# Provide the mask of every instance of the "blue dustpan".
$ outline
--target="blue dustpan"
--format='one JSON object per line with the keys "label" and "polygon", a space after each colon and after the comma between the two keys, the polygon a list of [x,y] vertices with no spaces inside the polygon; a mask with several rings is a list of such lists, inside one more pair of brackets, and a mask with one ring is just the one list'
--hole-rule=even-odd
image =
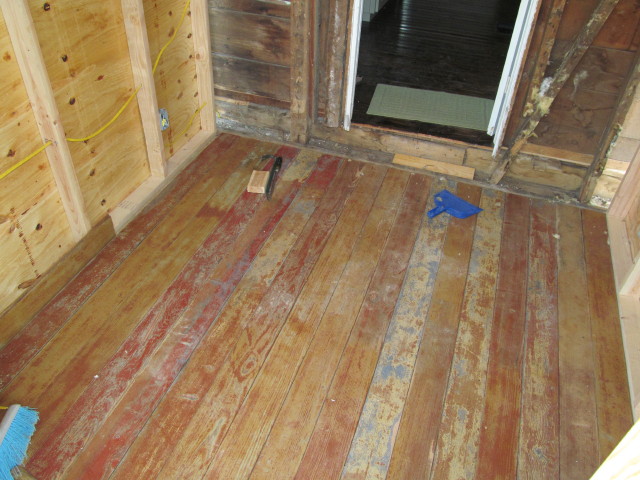
{"label": "blue dustpan", "polygon": [[443,212],[446,212],[455,217],[463,219],[476,214],[482,211],[482,209],[469,203],[453,194],[447,190],[443,190],[434,196],[436,207],[427,212],[428,218],[432,218]]}

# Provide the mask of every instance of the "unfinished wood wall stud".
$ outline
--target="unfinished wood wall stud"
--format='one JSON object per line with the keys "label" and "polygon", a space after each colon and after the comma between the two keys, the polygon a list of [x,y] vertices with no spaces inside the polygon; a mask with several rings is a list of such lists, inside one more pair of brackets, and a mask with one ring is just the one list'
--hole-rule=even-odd
{"label": "unfinished wood wall stud", "polygon": [[297,143],[306,144],[309,138],[312,88],[311,89],[310,54],[312,27],[312,1],[297,1],[292,4],[291,12],[292,24],[292,46],[291,95],[291,140]]}
{"label": "unfinished wood wall stud", "polygon": [[153,64],[150,53],[145,20],[143,4],[142,0],[122,0],[123,17],[126,30],[132,69],[135,83],[138,89],[137,99],[144,130],[151,175],[164,178],[166,174],[166,158],[162,134],[159,121],[159,111],[153,74]]}
{"label": "unfinished wood wall stud", "polygon": [[[145,104],[146,120],[154,136],[153,145],[158,147],[162,153],[162,171],[160,171],[160,160],[158,155],[157,169],[162,175],[153,175],[145,181],[110,213],[115,228],[118,232],[143,209],[146,204],[194,158],[208,145],[215,134],[215,111],[213,85],[213,74],[210,51],[209,21],[206,0],[166,0],[147,6],[143,13],[146,20],[128,30],[129,42],[141,54],[157,66],[155,71],[147,66],[138,70],[142,81],[154,84],[148,88],[156,97],[142,100],[141,107]],[[163,132],[159,131],[157,108],[165,108],[169,114],[170,129]],[[138,13],[143,5],[141,0],[122,0],[132,15]],[[146,32],[141,28],[146,24]]]}
{"label": "unfinished wood wall stud", "polygon": [[54,177],[65,209],[71,230],[76,240],[81,239],[90,229],[90,223],[66,139],[62,123],[54,97],[44,61],[42,57],[36,32],[26,0],[3,0],[0,4],[5,20],[23,76],[24,81],[42,138],[53,143],[46,150]]}

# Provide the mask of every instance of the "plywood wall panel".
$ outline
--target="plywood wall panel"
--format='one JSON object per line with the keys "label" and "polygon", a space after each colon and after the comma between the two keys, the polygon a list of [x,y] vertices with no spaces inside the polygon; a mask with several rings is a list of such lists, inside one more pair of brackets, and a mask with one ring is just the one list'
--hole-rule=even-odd
{"label": "plywood wall panel", "polygon": [[[60,0],[49,3],[30,1],[29,5],[61,118],[67,137],[80,138],[90,135],[112,118],[136,88],[133,82],[120,2],[116,0],[95,1],[89,0]],[[108,214],[109,210],[117,205],[149,176],[144,138],[138,110],[132,101],[132,108],[127,108],[115,123],[101,134],[83,143],[70,144],[70,148],[89,217],[94,225]]]}
{"label": "plywood wall panel", "polygon": [[154,62],[161,50],[178,29],[174,41],[166,48],[159,62],[154,76],[158,107],[168,111],[170,127],[163,132],[166,153],[168,157],[187,143],[201,128],[200,120],[197,116],[189,127],[190,120],[200,106],[196,70],[192,25],[189,10],[181,26],[178,28],[187,0],[144,1],[145,16],[151,57]]}
{"label": "plywood wall panel", "polygon": [[[60,200],[46,154],[42,152],[0,180],[0,312],[6,308],[24,292],[27,286],[72,247],[74,240]],[[0,80],[0,89],[3,93],[3,107],[0,111],[0,174],[41,146],[43,142],[40,136],[10,39],[3,18],[0,14],[0,54],[2,69]]]}
{"label": "plywood wall panel", "polygon": [[213,10],[211,18],[212,39],[212,49],[217,53],[234,56],[241,58],[288,66],[291,64],[290,25],[290,20],[268,16],[256,15],[239,12],[226,12],[219,10]]}

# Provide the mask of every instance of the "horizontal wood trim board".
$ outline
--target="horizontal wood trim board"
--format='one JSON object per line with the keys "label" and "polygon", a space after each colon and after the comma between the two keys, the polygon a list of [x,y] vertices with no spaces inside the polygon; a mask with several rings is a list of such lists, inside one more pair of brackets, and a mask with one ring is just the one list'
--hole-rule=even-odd
{"label": "horizontal wood trim board", "polygon": [[396,154],[393,159],[393,163],[400,165],[421,169],[436,173],[449,175],[467,179],[473,180],[475,172],[474,168],[457,165],[403,154]]}
{"label": "horizontal wood trim board", "polygon": [[438,142],[416,136],[363,127],[354,124],[349,132],[339,128],[330,128],[320,125],[313,125],[312,130],[312,137],[323,139],[355,147],[381,151],[393,154],[400,153],[411,155],[427,155],[432,158],[449,163],[462,165],[467,145],[446,141]]}
{"label": "horizontal wood trim board", "polygon": [[290,43],[291,27],[289,20],[259,15],[246,14],[242,12],[219,10],[213,10],[210,16],[212,52],[246,59],[287,66],[291,65],[291,47]]}
{"label": "horizontal wood trim board", "polygon": [[290,71],[289,67],[231,57],[213,53],[214,79],[216,88],[220,88],[237,92],[272,98],[284,101],[290,101]]}

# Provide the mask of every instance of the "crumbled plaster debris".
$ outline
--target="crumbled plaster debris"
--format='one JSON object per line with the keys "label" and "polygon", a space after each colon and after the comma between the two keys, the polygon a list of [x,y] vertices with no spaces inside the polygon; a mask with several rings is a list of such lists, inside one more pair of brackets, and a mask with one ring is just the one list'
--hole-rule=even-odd
{"label": "crumbled plaster debris", "polygon": [[539,94],[541,96],[545,96],[553,80],[552,77],[547,77],[542,80],[540,87]]}
{"label": "crumbled plaster debris", "polygon": [[600,208],[606,209],[610,206],[611,202],[611,199],[602,197],[602,196],[597,195],[593,195],[589,202],[589,204]]}

